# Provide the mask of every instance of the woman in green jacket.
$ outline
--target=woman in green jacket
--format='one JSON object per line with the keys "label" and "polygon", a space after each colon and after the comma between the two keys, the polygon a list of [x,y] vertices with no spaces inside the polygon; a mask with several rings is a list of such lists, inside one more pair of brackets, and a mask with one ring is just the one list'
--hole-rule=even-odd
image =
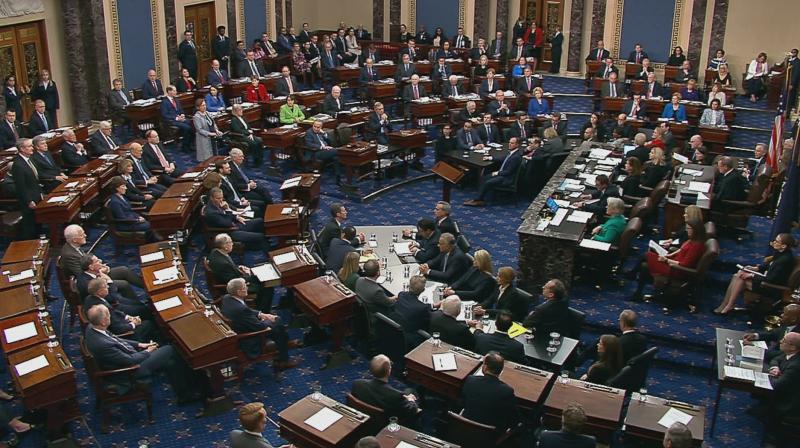
{"label": "woman in green jacket", "polygon": [[626,226],[626,219],[623,214],[625,209],[624,203],[622,199],[612,197],[607,199],[607,206],[606,213],[610,216],[603,225],[595,227],[592,231],[593,236],[592,239],[596,241],[606,242],[611,244],[616,245]]}
{"label": "woman in green jacket", "polygon": [[295,104],[295,100],[293,96],[289,95],[287,98],[287,103],[281,106],[279,113],[280,121],[283,124],[293,124],[298,123],[304,120],[305,116],[303,112],[299,106]]}

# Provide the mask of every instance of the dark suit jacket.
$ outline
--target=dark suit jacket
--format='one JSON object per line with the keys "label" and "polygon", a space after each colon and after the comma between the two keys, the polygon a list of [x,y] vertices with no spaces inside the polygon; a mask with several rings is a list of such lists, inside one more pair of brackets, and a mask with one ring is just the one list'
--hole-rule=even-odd
{"label": "dark suit jacket", "polygon": [[554,331],[564,334],[564,328],[568,325],[570,316],[569,311],[569,303],[567,298],[546,300],[535,308],[524,320],[523,325],[528,328],[534,328],[537,334],[548,334]]}
{"label": "dark suit jacket", "polygon": [[376,140],[381,144],[388,144],[388,134],[393,128],[393,127],[389,118],[383,123],[377,113],[374,112],[369,115],[365,125],[365,135],[367,140]]}
{"label": "dark suit jacket", "polygon": [[163,120],[170,121],[175,121],[176,117],[184,113],[180,101],[175,97],[173,97],[174,102],[174,106],[170,100],[165,97],[161,103],[161,116]]}
{"label": "dark suit jacket", "polygon": [[336,117],[338,113],[346,109],[345,100],[343,96],[339,96],[339,104],[337,105],[336,99],[330,94],[324,98],[322,107],[323,113]]}
{"label": "dark suit jacket", "polygon": [[[508,54],[508,58],[516,62],[519,58],[518,55],[518,51],[519,47],[515,44],[513,44]],[[531,47],[527,44],[523,44],[522,50],[521,52],[521,56],[526,57],[531,57],[533,51]]]}
{"label": "dark suit jacket", "polygon": [[[164,170],[154,150],[149,143],[142,144],[143,150],[142,159],[146,168],[152,172],[160,172]],[[169,153],[164,149],[163,144],[159,144],[159,148],[168,163],[175,163]]]}
{"label": "dark suit jacket", "polygon": [[723,176],[719,176],[717,179],[714,190],[715,193],[714,200],[717,201],[729,200],[734,201],[740,201],[746,199],[747,194],[745,190],[748,186],[746,180],[738,170],[733,170]]}
{"label": "dark suit jacket", "polygon": [[197,54],[196,47],[194,47],[185,40],[179,44],[178,49],[177,59],[181,62],[183,68],[187,68],[194,76],[197,69]]}
{"label": "dark suit jacket", "polygon": [[51,80],[46,89],[40,81],[32,88],[30,94],[32,102],[33,101],[40,99],[44,101],[46,106],[46,110],[54,114],[55,110],[59,109],[60,105],[59,96],[56,84]]}
{"label": "dark suit jacket", "polygon": [[380,51],[376,49],[373,53],[368,49],[364,49],[359,57],[359,64],[363,66],[365,63],[366,59],[371,58],[375,62],[379,61],[381,57]]}
{"label": "dark suit jacket", "polygon": [[449,215],[440,221],[435,222],[440,233],[451,233],[452,235],[457,237],[459,234],[459,230],[457,224]]}
{"label": "dark suit jacket", "polygon": [[124,312],[120,311],[115,308],[106,300],[94,295],[87,295],[83,301],[83,310],[88,310],[93,306],[101,304],[106,306],[109,310],[110,314],[110,325],[108,329],[112,334],[121,334],[131,331],[133,328],[132,324],[126,320],[126,316]]}
{"label": "dark suit jacket", "polygon": [[[408,84],[404,89],[402,97],[404,102],[409,103],[414,100],[414,95],[412,85]],[[418,83],[418,90],[419,98],[427,97],[428,95],[426,90],[424,86]]]}
{"label": "dark suit jacket", "polygon": [[475,336],[470,332],[469,327],[466,323],[458,320],[445,314],[441,311],[436,311],[431,314],[430,319],[430,333],[439,332],[441,340],[449,344],[466,349],[473,350],[475,343]]}
{"label": "dark suit jacket", "polygon": [[510,286],[500,295],[499,287],[495,288],[492,294],[487,297],[480,302],[481,307],[488,311],[490,315],[494,315],[499,310],[506,310],[512,313],[514,321],[519,322],[523,321],[528,313],[529,304],[526,297],[522,295],[516,287]]}
{"label": "dark suit jacket", "polygon": [[114,137],[113,134],[107,138],[111,139],[112,143],[109,143],[107,139],[98,131],[96,131],[88,142],[88,154],[94,157],[98,157],[102,155],[110,153],[119,146],[119,144]]}
{"label": "dark suit jacket", "polygon": [[208,256],[209,267],[216,280],[221,283],[226,284],[232,279],[244,277],[231,257],[218,249],[213,249]]}
{"label": "dark suit jacket", "polygon": [[217,228],[238,228],[237,222],[232,214],[220,208],[209,202],[205,207],[204,216],[207,226]]}
{"label": "dark suit jacket", "polygon": [[137,186],[142,187],[146,185],[146,182],[152,175],[145,165],[143,159],[138,159],[139,166],[136,160],[131,156],[130,158],[133,164],[134,169],[131,174]]}
{"label": "dark suit jacket", "polygon": [[358,251],[350,242],[343,240],[339,237],[335,237],[330,241],[330,245],[327,252],[327,256],[325,260],[326,268],[334,272],[338,272],[341,268],[345,257],[348,253]]}
{"label": "dark suit jacket", "polygon": [[380,79],[379,74],[375,66],[371,67],[371,74],[367,72],[367,67],[361,67],[359,77],[359,82],[363,85]]}
{"label": "dark suit jacket", "polygon": [[230,56],[232,49],[230,37],[226,36],[215,35],[212,40],[212,51],[215,59],[220,60],[221,63],[227,64],[227,62],[223,62],[222,59]]}
{"label": "dark suit jacket", "polygon": [[625,156],[626,160],[628,158],[634,157],[638,158],[643,166],[649,159],[649,155],[650,149],[644,146],[639,146],[634,149],[628,152]]}
{"label": "dark suit jacket", "polygon": [[128,226],[139,222],[140,215],[134,211],[128,201],[117,194],[112,194],[110,198],[109,204],[113,217],[117,223],[117,225],[123,229]]}
{"label": "dark suit jacket", "polygon": [[[651,97],[661,97],[663,94],[663,89],[661,85],[658,81],[654,81],[652,91]],[[650,88],[649,84],[646,84],[645,87],[643,94],[647,97]]]}
{"label": "dark suit jacket", "polygon": [[470,113],[465,106],[459,113],[458,116],[459,124],[463,124],[463,122],[477,118],[481,118],[481,113],[477,109],[471,113]]}
{"label": "dark suit jacket", "polygon": [[496,332],[491,334],[479,333],[475,335],[475,352],[485,355],[491,351],[498,351],[506,360],[518,363],[525,363],[525,353],[522,343],[514,339],[509,338],[508,333]]}
{"label": "dark suit jacket", "polygon": [[584,206],[584,210],[601,215],[605,214],[605,212],[607,205],[607,201],[609,197],[619,197],[619,190],[617,186],[613,185],[609,185],[604,191],[596,190],[592,193],[592,199],[600,199],[597,202]]}
{"label": "dark suit jacket", "polygon": [[31,201],[37,203],[42,199],[42,190],[39,181],[30,166],[23,160],[22,156],[18,154],[14,157],[11,172],[15,184],[19,206],[27,208]]}
{"label": "dark suit jacket", "polygon": [[397,65],[397,67],[394,79],[398,82],[404,78],[409,78],[416,73],[416,68],[414,62],[409,62],[407,70],[405,66],[402,62]]}
{"label": "dark suit jacket", "polygon": [[207,81],[208,85],[213,85],[215,86],[223,84],[229,81],[230,78],[226,70],[220,68],[220,73],[222,74],[222,78],[213,70],[210,69],[207,75]]}
{"label": "dark suit jacket", "polygon": [[[607,78],[608,76],[605,76],[606,72],[606,66],[604,63],[598,70],[595,75],[597,77],[603,78]],[[619,69],[615,66],[613,65],[609,68],[609,77],[611,72],[615,72],[619,76]],[[619,81],[619,77],[618,77],[618,81]]]}
{"label": "dark suit jacket", "polygon": [[[627,61],[630,62],[636,62],[636,51],[631,51],[629,54]],[[640,64],[643,59],[648,58],[649,60],[649,57],[646,52],[642,51],[641,50],[639,58],[639,62]]]}
{"label": "dark suit jacket", "polygon": [[[221,310],[222,314],[230,321],[232,329],[238,334],[254,332],[269,327],[269,323],[258,318],[259,312],[249,307],[227,293],[222,299]],[[239,346],[248,357],[255,358],[261,353],[261,339],[257,337],[242,339]]]}
{"label": "dark suit jacket", "polygon": [[635,330],[621,335],[619,339],[621,345],[623,358],[623,363],[627,363],[630,359],[643,353],[647,348],[647,337],[640,332]]}
{"label": "dark suit jacket", "polygon": [[[616,85],[616,97],[620,98],[625,96],[625,88],[622,82],[617,81],[615,85]],[[611,95],[610,82],[602,84],[601,89],[601,97],[608,97]]]}
{"label": "dark suit jacket", "polygon": [[473,128],[470,132],[471,140],[469,143],[466,136],[467,134],[464,128],[458,130],[456,134],[457,142],[459,149],[465,151],[469,151],[473,146],[484,143],[477,131]]}
{"label": "dark suit jacket", "polygon": [[[427,275],[428,279],[444,283],[451,284],[461,277],[467,271],[471,265],[470,258],[457,247],[449,254],[441,253],[428,262],[430,269]],[[445,258],[447,258],[447,262],[445,266]]]}
{"label": "dark suit jacket", "polygon": [[141,92],[143,99],[157,98],[165,94],[163,88],[160,78],[155,80],[156,88],[154,89],[150,81],[146,79],[143,83],[141,87]]}
{"label": "dark suit jacket", "polygon": [[785,354],[778,355],[770,362],[770,366],[776,366],[780,368],[781,374],[777,377],[769,377],[773,387],[774,413],[781,416],[791,416],[796,417],[800,411],[800,388],[797,387],[800,382],[800,354],[796,353],[792,358],[787,360]]}
{"label": "dark suit jacket", "polygon": [[782,285],[786,285],[793,270],[795,265],[795,261],[793,253],[788,249],[782,252],[775,252],[773,258],[769,264],[762,264],[760,267],[760,272],[766,273],[766,277],[755,279],[757,284],[763,281],[773,284]]}
{"label": "dark suit jacket", "polygon": [[513,184],[517,172],[522,161],[522,150],[518,149],[513,153],[508,154],[506,158],[505,165],[498,172],[496,177],[503,179],[503,185],[509,185]]}
{"label": "dark suit jacket", "polygon": [[509,428],[515,425],[520,420],[513,402],[515,402],[514,390],[498,378],[490,375],[480,376],[468,376],[465,381],[462,390],[462,396],[464,404],[463,416],[471,420],[487,425],[494,426],[497,432],[503,433]]}
{"label": "dark suit jacket", "polygon": [[404,291],[398,294],[398,300],[395,302],[393,312],[391,316],[396,322],[402,326],[408,347],[412,347],[417,345],[422,342],[422,337],[417,334],[418,329],[428,331],[430,326],[431,312],[431,308],[429,305],[419,301],[418,297],[408,291]]}
{"label": "dark suit jacket", "polygon": [[[285,96],[289,95],[289,86],[287,81],[284,77],[280,77],[277,81],[275,88],[275,96]],[[296,92],[300,90],[298,85],[297,80],[294,76],[290,75],[293,91]]]}
{"label": "dark suit jacket", "polygon": [[[241,77],[248,77],[252,78],[255,74],[252,69],[250,65],[250,61],[246,59],[240,61],[238,67],[238,75]],[[254,60],[255,65],[259,75],[264,76],[267,72],[260,60]]]}
{"label": "dark suit jacket", "polygon": [[82,154],[78,154],[74,144],[72,144],[65,142],[61,147],[60,152],[61,161],[65,168],[70,169],[76,168],[85,164],[88,162],[88,157]]}
{"label": "dark suit jacket", "polygon": [[487,131],[485,124],[477,125],[477,132],[481,140],[485,143],[502,143],[503,139],[502,134],[497,126],[493,124],[490,125],[491,133],[491,140],[489,137],[489,131]]}
{"label": "dark suit jacket", "polygon": [[556,431],[544,430],[539,436],[537,448],[596,448],[596,441],[593,436],[568,433],[560,430]]}
{"label": "dark suit jacket", "polygon": [[30,137],[34,137],[46,132],[54,128],[54,124],[48,121],[46,126],[39,114],[35,110],[31,115],[28,122],[28,132]]}
{"label": "dark suit jacket", "polygon": [[[440,67],[439,63],[435,62],[432,67],[430,75],[431,79],[438,80],[447,80],[452,73],[452,69],[449,63],[445,62],[444,68]],[[441,73],[444,72],[444,74]]]}
{"label": "dark suit jacket", "polygon": [[341,226],[336,220],[332,218],[327,222],[322,230],[318,236],[318,241],[320,246],[323,253],[323,257],[327,256],[328,251],[332,240],[335,238],[339,238],[341,234]]}
{"label": "dark suit jacket", "polygon": [[[610,54],[608,50],[606,49],[600,50],[597,48],[593,48],[589,53],[585,59],[588,60],[604,60],[608,58]],[[602,57],[598,58],[598,51],[600,51]]]}
{"label": "dark suit jacket", "polygon": [[17,132],[17,136],[14,135],[14,133],[6,120],[2,120],[0,123],[0,149],[5,149],[15,147],[17,143],[17,140],[23,136],[22,129],[18,121],[14,123],[14,127]]}
{"label": "dark suit jacket", "polygon": [[90,326],[87,326],[84,339],[87,348],[97,362],[101,369],[110,370],[123,368],[139,364],[148,358],[150,353],[146,351],[138,351],[137,346],[139,342],[132,340],[120,338],[122,342],[117,342],[109,336],[101,334]]}
{"label": "dark suit jacket", "polygon": [[532,93],[536,87],[541,85],[541,81],[538,77],[531,76],[530,81],[530,87],[528,87],[528,80],[523,76],[513,80],[514,82],[513,88],[514,92],[518,95],[522,95],[524,93]]}
{"label": "dark suit jacket", "polygon": [[506,105],[507,109],[500,110],[500,105],[498,101],[494,100],[488,104],[486,111],[490,113],[494,117],[503,116],[507,117],[512,115],[515,110],[513,104],[509,103],[508,101],[504,100],[504,105]]}
{"label": "dark suit jacket", "polygon": [[494,93],[499,89],[499,85],[495,79],[491,87],[489,85],[488,79],[483,79],[481,83],[479,90],[479,96],[487,96],[492,93]]}
{"label": "dark suit jacket", "polygon": [[491,275],[479,270],[477,267],[473,266],[467,270],[465,274],[455,281],[450,286],[462,300],[481,301],[493,295],[494,290],[497,286],[497,283]]}
{"label": "dark suit jacket", "polygon": [[[636,117],[641,119],[645,118],[646,114],[646,103],[640,100],[638,107],[637,114],[636,112]],[[623,107],[622,112],[631,117],[631,113],[633,106],[633,100],[631,99],[626,101]]]}
{"label": "dark suit jacket", "polygon": [[260,436],[240,430],[235,430],[230,433],[231,448],[275,448],[262,436]]}
{"label": "dark suit jacket", "polygon": [[55,177],[62,174],[62,170],[48,151],[44,153],[35,150],[31,158],[38,172],[40,181],[54,181]]}
{"label": "dark suit jacket", "polygon": [[414,418],[417,414],[418,408],[415,402],[407,400],[402,392],[394,388],[387,383],[381,380],[373,378],[374,379],[358,379],[353,382],[351,393],[358,399],[376,407],[383,409],[387,416],[395,416],[402,420],[408,421]]}
{"label": "dark suit jacket", "polygon": [[313,128],[309,128],[305,133],[304,140],[304,144],[307,148],[316,149],[318,150],[322,148],[322,143],[319,141],[321,137],[323,141],[326,146],[332,146],[331,142],[326,132],[322,132],[318,134],[313,131]]}
{"label": "dark suit jacket", "polygon": [[468,89],[464,88],[460,83],[460,81],[457,81],[455,86],[451,85],[449,81],[445,81],[442,87],[442,96],[445,97],[453,96],[457,95],[461,95],[469,93]]}
{"label": "dark suit jacket", "polygon": [[419,249],[414,256],[415,260],[419,263],[424,263],[429,261],[436,257],[439,253],[438,242],[441,233],[437,228],[428,239],[423,239],[421,235],[417,233],[417,241],[419,244]]}
{"label": "dark suit jacket", "polygon": [[322,69],[331,69],[336,67],[340,65],[338,59],[336,50],[333,48],[331,49],[330,58],[329,58],[327,53],[325,49],[321,48],[320,56],[322,64]]}

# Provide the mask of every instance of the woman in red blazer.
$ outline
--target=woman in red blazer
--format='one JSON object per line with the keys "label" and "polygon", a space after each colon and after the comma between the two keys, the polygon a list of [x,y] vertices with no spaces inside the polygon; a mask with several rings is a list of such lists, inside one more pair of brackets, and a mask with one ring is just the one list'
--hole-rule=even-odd
{"label": "woman in red blazer", "polygon": [[259,81],[256,77],[252,82],[247,88],[246,93],[246,101],[252,103],[256,103],[265,102],[269,101],[270,97],[264,85],[260,85]]}

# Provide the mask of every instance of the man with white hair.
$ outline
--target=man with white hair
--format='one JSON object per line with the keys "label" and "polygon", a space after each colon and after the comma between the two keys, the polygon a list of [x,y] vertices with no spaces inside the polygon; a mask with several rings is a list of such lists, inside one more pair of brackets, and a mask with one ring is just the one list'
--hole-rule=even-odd
{"label": "man with white hair", "polygon": [[455,96],[466,93],[463,89],[459,88],[459,78],[455,75],[449,75],[447,83],[443,85],[442,90],[442,96],[446,97]]}
{"label": "man with white hair", "polygon": [[231,171],[227,178],[240,195],[244,196],[247,200],[259,202],[266,204],[272,204],[273,202],[268,188],[265,183],[257,181],[249,177],[244,171],[245,156],[242,150],[238,148],[232,148],[229,153],[231,160],[230,167]]}
{"label": "man with white hair", "polygon": [[112,123],[109,121],[101,121],[99,125],[99,130],[93,134],[90,140],[89,154],[93,157],[97,158],[105,154],[110,154],[119,147],[119,143],[114,138],[112,132]]}
{"label": "man with white hair", "polygon": [[693,444],[693,439],[691,431],[685,424],[678,422],[674,422],[667,430],[664,435],[663,442],[663,448],[690,448]]}
{"label": "man with white hair", "polygon": [[362,401],[383,410],[385,415],[396,417],[404,423],[413,423],[420,411],[417,402],[417,398],[411,390],[400,391],[388,384],[392,369],[392,362],[385,354],[379,354],[372,358],[369,365],[369,371],[372,377],[371,379],[358,379],[354,381],[351,392],[353,396]]}
{"label": "man with white hair", "polygon": [[209,253],[208,258],[209,266],[216,280],[221,283],[227,283],[231,280],[237,278],[245,278],[249,283],[247,288],[249,294],[256,294],[256,304],[259,310],[267,313],[271,310],[274,293],[274,288],[264,286],[252,272],[250,267],[243,265],[237,265],[230,256],[233,249],[233,240],[229,234],[221,233],[214,238],[214,249]]}
{"label": "man with white hair", "polygon": [[441,303],[439,311],[432,313],[430,321],[430,333],[438,332],[442,341],[455,346],[470,350],[474,349],[475,339],[474,334],[470,332],[470,326],[476,326],[476,331],[481,331],[481,323],[473,321],[467,322],[457,320],[457,316],[461,313],[461,299],[456,295],[451,295],[444,299]]}
{"label": "man with white hair", "polygon": [[331,93],[327,95],[323,101],[322,109],[324,113],[336,118],[340,112],[346,109],[344,98],[341,97],[341,88],[338,86],[332,86]]}
{"label": "man with white hair", "polygon": [[64,168],[70,171],[87,163],[88,161],[88,154],[82,143],[77,142],[77,138],[73,129],[67,129],[62,134],[64,141],[60,150],[60,155]]}
{"label": "man with white hair", "polygon": [[61,168],[50,153],[47,143],[47,139],[40,135],[33,138],[33,143],[35,151],[31,157],[38,173],[39,180],[46,192],[50,192],[68,178]]}
{"label": "man with white hair", "polygon": [[755,159],[752,168],[746,167],[743,171],[743,175],[747,178],[750,183],[754,183],[757,177],[762,174],[770,174],[770,168],[766,163],[766,157],[768,149],[767,145],[764,143],[758,143],[755,145],[753,159]]}
{"label": "man with white hair", "polygon": [[[91,251],[83,248],[87,243],[87,235],[83,228],[77,224],[70,224],[64,230],[65,244],[61,247],[60,262],[60,266],[65,272],[67,276],[73,276],[77,278],[84,272],[81,266],[81,258]],[[118,266],[110,268],[104,265],[103,273],[107,275],[116,283],[119,289],[127,289],[132,285],[140,288],[144,288],[144,284],[141,275],[137,274],[126,266]]]}
{"label": "man with white hair", "polygon": [[231,139],[237,142],[246,144],[248,148],[247,151],[252,154],[254,165],[260,167],[263,162],[263,143],[261,138],[255,135],[247,122],[243,117],[243,109],[241,104],[233,104],[231,111],[232,115],[230,125]]}

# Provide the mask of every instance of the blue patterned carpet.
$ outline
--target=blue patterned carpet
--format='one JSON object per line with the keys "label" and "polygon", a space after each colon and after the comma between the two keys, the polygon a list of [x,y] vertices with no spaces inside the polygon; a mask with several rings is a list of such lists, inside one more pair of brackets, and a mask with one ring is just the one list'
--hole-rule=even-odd
{"label": "blue patterned carpet", "polygon": [[[661,350],[650,376],[648,388],[651,394],[705,405],[710,419],[717,381],[708,384],[715,326],[744,329],[748,326],[742,318],[721,319],[707,312],[720,301],[735,263],[756,261],[765,251],[770,223],[768,219],[754,218],[750,226],[756,237],[743,243],[723,239],[720,260],[714,265],[701,314],[693,315],[677,311],[665,317],[657,304],[632,304],[622,300],[633,291],[633,285],[597,292],[592,285],[578,282],[570,292],[572,305],[588,314],[582,341],[591,345],[601,334],[616,331],[616,321],[619,311],[630,306],[639,313],[642,329]],[[84,372],[78,347],[79,326],[75,325],[61,336],[65,347],[78,372],[80,404],[87,421],[70,424],[75,439],[83,446],[124,448],[136,446],[135,442],[146,437],[154,447],[225,447],[229,430],[238,426],[235,410],[214,418],[195,419],[197,405],[177,406],[169,386],[158,381],[154,387],[156,425],[147,425],[143,404],[121,406],[115,411],[111,431],[105,435],[100,432],[100,417],[94,408],[94,398]],[[313,384],[320,384],[324,393],[343,401],[351,382],[366,373],[366,358],[352,350],[354,357],[351,363],[328,371],[319,371],[329,347],[324,344],[296,350],[294,354],[302,359],[301,365],[277,383],[268,365],[259,365],[249,370],[241,383],[228,383],[227,388],[234,399],[246,402],[258,400],[267,404],[270,418],[277,419],[278,412],[309,392]],[[517,266],[518,242],[516,232],[525,203],[500,205],[482,209],[460,207],[462,202],[475,196],[474,187],[453,190],[454,215],[475,249],[482,248],[491,251],[495,266]],[[347,201],[351,223],[357,225],[383,225],[415,222],[418,218],[431,215],[432,206],[441,194],[441,183],[427,180],[404,186],[365,203]],[[706,433],[707,447],[757,447],[761,439],[761,424],[743,412],[754,401],[745,394],[730,391],[723,394],[716,435],[713,439]],[[107,237],[98,244],[97,254],[113,265],[139,266],[135,248],[125,248],[121,257],[115,257],[112,241]],[[318,230],[327,219],[327,206],[344,198],[326,173],[320,209],[313,217],[312,226]],[[592,106],[589,98],[559,96],[556,109],[565,112],[585,112]],[[581,80],[548,77],[546,85],[551,92],[582,93]],[[752,147],[750,140],[765,138],[757,132],[735,131],[733,137],[735,146]],[[762,120],[769,113],[751,112],[740,114],[742,126],[764,127]],[[35,432],[22,438],[20,447],[39,447],[44,445],[43,435]],[[193,270],[203,248],[199,236],[185,259],[190,260],[189,270]],[[370,180],[358,185],[363,194],[398,180],[390,179],[377,184]],[[266,436],[275,446],[282,443],[275,428],[269,426]],[[189,156],[172,150],[182,166],[195,164]],[[50,312],[59,319],[63,299],[49,304]],[[90,242],[96,240],[104,229],[100,226],[88,229]],[[194,278],[195,286],[207,292],[203,275],[200,271]],[[61,296],[54,277],[50,282],[52,295]],[[248,265],[260,261],[259,256],[247,255],[244,261]],[[647,237],[635,242],[641,252],[646,249]],[[585,118],[570,121],[570,131],[584,122]],[[269,183],[274,197],[279,197],[276,181]],[[18,415],[23,411],[18,400],[11,405]],[[286,175],[295,168],[283,163],[281,170]],[[261,170],[251,170],[252,177],[265,177]],[[301,329],[291,329],[292,337],[301,337]],[[614,446],[634,446],[619,440]],[[429,155],[424,163],[428,168],[432,162]],[[433,420],[429,411],[424,421]]]}

